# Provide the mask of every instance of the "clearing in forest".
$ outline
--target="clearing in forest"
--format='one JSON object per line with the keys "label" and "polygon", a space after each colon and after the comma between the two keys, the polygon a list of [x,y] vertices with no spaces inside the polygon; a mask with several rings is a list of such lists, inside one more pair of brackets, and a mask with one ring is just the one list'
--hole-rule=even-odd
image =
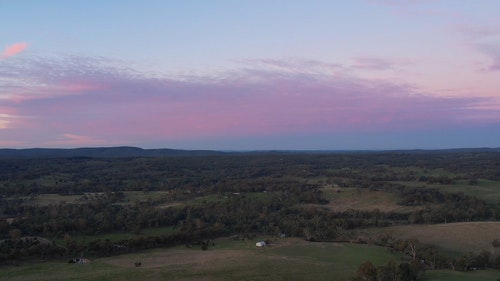
{"label": "clearing in forest", "polygon": [[496,239],[500,239],[500,222],[464,222],[460,223],[454,223],[427,225],[417,225],[395,226],[393,227],[366,229],[359,232],[364,235],[374,237],[373,235],[381,237],[385,235],[389,235],[397,239],[415,239],[424,244],[432,245],[445,251],[452,253],[478,252],[482,250],[492,251],[496,251],[496,254],[500,254],[500,248],[492,248],[492,241]]}
{"label": "clearing in forest", "polygon": [[373,190],[365,188],[348,188],[326,187],[322,189],[323,195],[329,202],[328,206],[332,211],[341,212],[351,209],[363,211],[372,211],[376,209],[382,212],[389,212],[408,213],[422,207],[408,206],[403,206],[398,204],[398,196],[388,191],[378,190]]}

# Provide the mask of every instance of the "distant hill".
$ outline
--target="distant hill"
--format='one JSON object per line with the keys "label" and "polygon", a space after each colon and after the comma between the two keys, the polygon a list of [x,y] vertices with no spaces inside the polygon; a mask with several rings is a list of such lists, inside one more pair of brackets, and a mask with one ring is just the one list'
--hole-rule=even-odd
{"label": "distant hill", "polygon": [[61,157],[65,158],[72,157],[109,158],[126,157],[154,157],[177,156],[200,156],[219,155],[224,154],[224,152],[208,150],[188,150],[166,149],[144,149],[136,147],[104,147],[86,148],[64,149],[41,148],[19,149],[0,149],[0,158],[57,158]]}
{"label": "distant hill", "polygon": [[500,148],[467,148],[427,150],[423,149],[407,150],[272,150],[238,151],[193,150],[169,149],[144,149],[136,147],[122,146],[120,147],[96,147],[68,149],[56,148],[40,148],[18,149],[0,149],[0,159],[15,158],[63,158],[78,157],[101,158],[147,157],[193,156],[206,156],[236,154],[326,154],[333,153],[337,154],[368,153],[372,154],[385,153],[429,154],[436,153],[469,153],[500,152]]}
{"label": "distant hill", "polygon": [[424,149],[402,150],[394,150],[390,152],[403,153],[416,153],[414,154],[423,153],[474,153],[495,152],[500,152],[500,147],[492,148],[485,147],[482,147],[478,148],[461,148],[439,149]]}

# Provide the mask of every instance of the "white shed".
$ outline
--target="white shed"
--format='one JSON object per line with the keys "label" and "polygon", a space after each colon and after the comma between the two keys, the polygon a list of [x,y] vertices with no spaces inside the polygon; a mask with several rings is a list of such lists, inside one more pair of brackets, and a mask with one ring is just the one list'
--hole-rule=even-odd
{"label": "white shed", "polygon": [[259,241],[261,242],[257,242],[256,245],[258,247],[262,247],[266,246],[266,242],[264,241]]}

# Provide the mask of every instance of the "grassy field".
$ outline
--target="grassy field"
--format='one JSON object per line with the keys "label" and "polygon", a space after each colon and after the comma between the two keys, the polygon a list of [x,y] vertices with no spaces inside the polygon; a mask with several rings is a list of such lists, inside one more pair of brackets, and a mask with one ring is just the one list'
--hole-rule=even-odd
{"label": "grassy field", "polygon": [[[159,249],[138,253],[95,259],[88,264],[69,264],[64,260],[18,266],[0,266],[0,280],[20,281],[51,280],[49,281],[68,280],[95,281],[134,280],[179,280],[183,281],[210,280],[321,280],[343,281],[351,279],[361,262],[370,261],[377,265],[382,265],[392,260],[399,261],[402,255],[388,252],[385,248],[376,246],[342,243],[313,243],[294,238],[279,239],[269,247],[261,248],[255,247],[255,241],[237,241],[225,239],[215,240],[216,245],[205,251],[196,246],[192,248],[180,247],[165,249]],[[495,280],[500,277],[500,271],[495,270],[468,272],[455,272],[447,270],[426,271],[422,281],[436,281]],[[142,267],[135,267],[134,262],[141,262]]]}
{"label": "grassy field", "polygon": [[[51,204],[54,205],[60,204],[64,202],[67,203],[71,203],[75,204],[88,202],[88,200],[92,200],[92,196],[100,195],[97,193],[86,193],[87,197],[91,199],[83,200],[86,195],[71,195],[49,194],[39,194],[31,198],[29,197],[23,198],[26,200],[24,204],[28,205],[47,206]],[[135,201],[139,201],[158,200],[169,194],[165,191],[151,191],[147,192],[137,191],[124,191],[124,201],[127,203],[131,203]]]}
{"label": "grassy field", "polygon": [[453,193],[457,193],[461,192],[467,195],[474,196],[485,201],[490,204],[493,205],[500,203],[500,182],[496,181],[486,180],[479,180],[477,185],[470,185],[465,182],[459,182],[453,185],[430,185],[430,186],[441,190],[447,192]]}
{"label": "grassy field", "polygon": [[[491,242],[496,239],[500,239],[500,222],[469,222],[467,223],[455,223],[428,225],[417,225],[399,226],[383,228],[366,229],[362,231],[366,236],[373,235],[377,236],[388,235],[402,239],[417,239],[422,243],[435,246],[451,254],[458,254],[468,252],[477,252],[481,250],[492,250]],[[500,255],[500,248],[498,252]]]}
{"label": "grassy field", "polygon": [[31,199],[26,198],[28,199],[27,200],[25,204],[30,205],[47,206],[51,204],[56,205],[64,202],[67,203],[78,203],[78,200],[82,198],[82,195],[70,195],[48,194],[40,194],[35,197]]}
{"label": "grassy field", "polygon": [[398,200],[397,196],[394,194],[386,191],[376,190],[371,190],[364,188],[346,188],[326,187],[322,189],[323,195],[325,199],[330,200],[328,205],[331,210],[337,212],[344,211],[351,209],[366,211],[371,211],[375,209],[378,209],[383,212],[398,212],[402,213],[414,211],[420,207],[403,206],[397,204]]}
{"label": "grassy field", "polygon": [[467,272],[461,272],[446,270],[436,270],[434,271],[428,271],[423,275],[422,281],[494,281],[500,279],[500,270],[483,270]]}
{"label": "grassy field", "polygon": [[150,191],[146,192],[140,191],[124,191],[125,199],[125,201],[133,202],[136,201],[141,201],[156,200],[160,199],[165,196],[166,196],[170,193],[167,191]]}
{"label": "grassy field", "polygon": [[168,202],[159,205],[158,207],[161,208],[177,207],[181,207],[204,204],[217,203],[225,202],[229,201],[234,197],[242,197],[246,198],[250,200],[264,200],[269,197],[267,193],[261,192],[244,192],[242,193],[213,194],[200,196],[185,200],[180,200]]}
{"label": "grassy field", "polygon": [[[355,272],[358,266],[365,261],[369,260],[378,265],[384,264],[390,260],[399,260],[401,256],[397,254],[391,254],[382,247],[366,245],[330,243],[313,243],[293,238],[286,238],[277,242],[269,247],[263,248],[255,248],[255,241],[236,241],[224,239],[217,240],[215,246],[211,247],[207,251],[203,251],[198,247],[189,248],[179,247],[168,249],[158,249],[146,252],[96,259],[89,264],[80,265],[74,264],[69,264],[64,261],[0,268],[0,280],[22,281],[37,280],[82,280],[87,281],[110,280],[274,280],[348,280]],[[134,263],[139,261],[143,263],[141,267],[135,268]]]}
{"label": "grassy field", "polygon": [[426,187],[435,188],[443,192],[452,193],[464,193],[465,195],[474,196],[486,202],[491,205],[498,205],[500,202],[500,181],[494,181],[490,180],[480,179],[477,184],[472,185],[467,182],[469,181],[458,181],[454,184],[430,184],[419,182],[409,182],[397,181],[393,183],[396,183],[416,187],[424,186]]}

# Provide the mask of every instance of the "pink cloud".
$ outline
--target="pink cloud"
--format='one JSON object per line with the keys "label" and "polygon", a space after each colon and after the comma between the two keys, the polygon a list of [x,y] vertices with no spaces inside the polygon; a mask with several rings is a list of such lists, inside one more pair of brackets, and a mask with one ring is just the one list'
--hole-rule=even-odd
{"label": "pink cloud", "polygon": [[500,26],[482,26],[462,25],[458,25],[457,29],[464,37],[465,46],[471,49],[484,55],[490,59],[489,65],[482,70],[491,71],[500,71]]}
{"label": "pink cloud", "polygon": [[[239,83],[225,85],[201,83],[176,87],[175,96],[167,95],[161,96],[158,92],[163,90],[168,93],[170,88],[156,89],[143,85],[137,85],[140,89],[135,89],[126,84],[127,89],[114,87],[115,91],[119,92],[124,96],[100,99],[96,96],[74,96],[71,108],[53,105],[52,112],[69,119],[76,118],[63,127],[68,129],[76,123],[80,127],[88,128],[88,132],[97,135],[122,135],[128,131],[131,135],[147,137],[154,133],[166,138],[197,138],[212,134],[227,135],[277,134],[304,131],[360,131],[376,129],[393,130],[409,130],[454,123],[462,108],[475,100],[445,99],[420,96],[411,98],[404,92],[409,90],[375,83],[368,86],[356,81],[328,85],[315,81],[299,81],[304,77],[284,78],[256,83]],[[396,95],[395,91],[400,92],[403,96]],[[89,114],[80,120],[82,114]],[[141,88],[148,91],[141,92]]]}
{"label": "pink cloud", "polygon": [[83,82],[66,82],[62,81],[57,85],[44,85],[34,86],[28,89],[19,89],[5,93],[8,95],[3,99],[6,99],[16,103],[20,103],[28,100],[37,99],[46,99],[55,98],[59,96],[64,96],[85,93],[92,91],[96,91],[103,88],[101,85],[94,85],[89,83]]}
{"label": "pink cloud", "polygon": [[[300,61],[288,62],[266,61],[276,67],[271,68],[257,64],[246,64],[235,70],[208,76],[185,77],[181,80],[152,78],[115,67],[106,66],[105,61],[94,62],[90,59],[74,57],[70,59],[25,61],[25,63],[0,65],[0,74],[9,69],[25,73],[23,86],[15,89],[30,97],[16,102],[12,99],[0,100],[0,105],[16,108],[18,114],[33,117],[10,123],[11,131],[30,132],[30,137],[39,139],[52,146],[74,146],[141,143],[153,139],[166,141],[171,140],[203,139],[214,137],[246,137],[259,135],[316,134],[336,133],[341,134],[381,131],[386,132],[402,132],[500,123],[500,112],[481,108],[481,104],[490,103],[491,99],[462,97],[451,98],[431,96],[417,91],[410,85],[397,84],[386,81],[364,79],[345,74],[331,75],[331,69],[320,62],[307,61],[300,68]],[[40,91],[42,85],[48,86],[47,91]],[[55,89],[59,90],[56,95],[50,93]]]}
{"label": "pink cloud", "polygon": [[2,53],[0,54],[0,58],[5,58],[13,56],[18,54],[24,51],[28,46],[28,44],[26,43],[16,43],[12,45],[6,47]]}
{"label": "pink cloud", "polygon": [[6,117],[5,119],[5,116],[0,115],[0,130],[3,129],[4,129],[8,128],[9,122],[10,124],[9,119],[8,121]]}
{"label": "pink cloud", "polygon": [[14,120],[18,118],[16,109],[11,107],[0,106],[0,130],[9,128]]}
{"label": "pink cloud", "polygon": [[101,78],[107,78],[115,74],[109,73],[104,73],[99,70],[98,62],[90,58],[84,59],[80,61],[73,57],[67,57],[60,61],[56,62],[50,58],[27,57],[14,61],[4,61],[0,67],[0,77],[4,78],[1,84],[0,100],[8,100],[17,103],[34,99],[44,100],[69,95],[83,94],[100,90],[104,87],[106,83],[100,83]]}

